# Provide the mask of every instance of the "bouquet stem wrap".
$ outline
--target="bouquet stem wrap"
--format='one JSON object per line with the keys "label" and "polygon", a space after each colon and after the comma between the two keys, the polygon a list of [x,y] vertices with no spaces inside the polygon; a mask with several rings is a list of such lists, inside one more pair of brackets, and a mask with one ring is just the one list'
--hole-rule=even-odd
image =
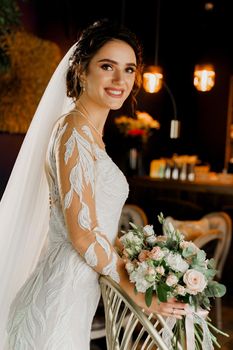
{"label": "bouquet stem wrap", "polygon": [[[207,311],[200,308],[196,311],[190,305],[189,309],[189,313],[184,317],[184,339],[185,337],[184,344],[186,350],[196,350],[195,339],[195,324],[198,324],[202,329],[202,344],[201,342],[202,349],[209,350],[214,350],[213,343],[212,344],[211,334],[208,327],[206,320],[208,313]],[[174,348],[172,345],[173,332],[174,327],[179,320],[174,317],[169,317],[166,321],[168,328],[164,328],[162,336],[164,341],[169,349],[173,350]],[[183,338],[182,335],[178,338],[181,340]]]}

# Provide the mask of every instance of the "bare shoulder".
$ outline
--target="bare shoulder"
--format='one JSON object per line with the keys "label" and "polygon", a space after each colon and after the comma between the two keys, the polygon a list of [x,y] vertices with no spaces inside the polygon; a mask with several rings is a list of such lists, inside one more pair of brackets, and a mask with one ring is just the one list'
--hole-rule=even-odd
{"label": "bare shoulder", "polygon": [[73,133],[71,132],[75,129],[80,132],[81,131],[83,126],[83,122],[81,118],[79,116],[77,112],[78,111],[72,110],[71,111],[61,116],[56,122],[53,127],[52,135],[56,137],[60,138],[61,135]]}
{"label": "bare shoulder", "polygon": [[80,142],[87,147],[87,144],[93,143],[93,136],[90,129],[86,124],[86,121],[81,118],[77,110],[71,110],[70,112],[64,115],[59,118],[54,126],[52,137],[56,146],[64,145],[69,140],[75,138],[77,142]]}
{"label": "bare shoulder", "polygon": [[69,128],[81,128],[81,127],[83,124],[81,119],[79,116],[77,111],[76,110],[72,110],[70,111],[64,115],[61,116],[57,121],[55,125],[55,127],[58,126],[61,128],[62,128],[66,125]]}

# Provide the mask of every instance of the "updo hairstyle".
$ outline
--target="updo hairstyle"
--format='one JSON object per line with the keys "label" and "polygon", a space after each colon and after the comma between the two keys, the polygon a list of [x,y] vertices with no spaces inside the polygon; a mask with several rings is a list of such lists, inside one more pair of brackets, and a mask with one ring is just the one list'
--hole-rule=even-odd
{"label": "updo hairstyle", "polygon": [[82,83],[80,79],[81,74],[88,69],[88,66],[91,60],[98,50],[108,42],[114,39],[122,40],[132,47],[135,53],[137,64],[136,76],[134,85],[130,95],[133,110],[136,103],[136,96],[141,84],[142,62],[142,47],[135,34],[125,27],[119,24],[114,23],[107,20],[102,20],[94,23],[82,31],[73,54],[70,59],[70,65],[66,76],[67,96],[73,98],[74,102],[79,98],[82,92]]}

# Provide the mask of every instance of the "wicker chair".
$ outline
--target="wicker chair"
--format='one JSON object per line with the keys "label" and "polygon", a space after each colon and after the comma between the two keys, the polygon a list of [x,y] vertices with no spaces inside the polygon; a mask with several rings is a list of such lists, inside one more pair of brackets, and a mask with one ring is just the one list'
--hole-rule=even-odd
{"label": "wicker chair", "polygon": [[[187,240],[192,240],[198,247],[206,250],[209,258],[212,257],[215,259],[216,267],[217,272],[216,277],[217,280],[221,280],[223,268],[230,249],[232,233],[232,222],[231,218],[227,213],[223,212],[213,212],[203,216],[200,220],[193,221],[183,220],[177,220],[172,217],[167,217],[165,222],[170,222],[177,229],[185,235]],[[216,320],[218,328],[222,328],[222,311],[221,298],[215,298],[216,312]]]}
{"label": "wicker chair", "polygon": [[127,231],[130,227],[129,222],[133,222],[135,224],[140,226],[144,226],[147,225],[148,221],[147,217],[143,209],[136,205],[132,204],[125,204],[123,207],[121,215],[119,222],[118,233],[119,231],[119,237],[121,234],[121,230]]}
{"label": "wicker chair", "polygon": [[[106,333],[107,349],[110,350],[153,350],[157,349],[164,350],[169,350],[162,337],[162,333],[165,326],[168,331],[172,335],[171,331],[168,327],[163,317],[159,315],[153,315],[147,316],[139,306],[134,303],[120,287],[120,286],[111,279],[102,275],[100,278],[100,283],[105,312]],[[182,350],[181,346],[179,345],[178,349]]]}
{"label": "wicker chair", "polygon": [[[121,230],[127,230],[130,228],[129,223],[130,221],[138,225],[140,225],[145,226],[148,222],[146,214],[144,212],[139,206],[131,204],[125,204],[122,210],[121,216],[119,222],[119,226],[118,231],[120,237],[121,233]],[[105,323],[104,310],[103,302],[102,298],[101,298],[94,318],[91,330],[91,339],[93,340],[105,337],[106,335]]]}

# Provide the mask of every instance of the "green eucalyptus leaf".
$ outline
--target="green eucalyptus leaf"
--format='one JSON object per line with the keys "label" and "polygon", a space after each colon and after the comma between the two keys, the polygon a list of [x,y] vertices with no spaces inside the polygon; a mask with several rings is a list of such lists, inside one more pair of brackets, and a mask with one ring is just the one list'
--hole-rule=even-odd
{"label": "green eucalyptus leaf", "polygon": [[198,262],[199,263],[200,263],[204,262],[206,258],[206,254],[204,250],[199,250],[197,254],[196,258]]}
{"label": "green eucalyptus leaf", "polygon": [[207,279],[211,279],[215,276],[217,271],[214,269],[203,269],[203,273]]}
{"label": "green eucalyptus leaf", "polygon": [[208,264],[208,268],[212,269],[216,269],[216,263],[214,258],[210,258],[212,259],[209,259]]}
{"label": "green eucalyptus leaf", "polygon": [[207,309],[209,309],[210,305],[210,301],[208,297],[204,297],[202,301],[203,306]]}
{"label": "green eucalyptus leaf", "polygon": [[146,304],[148,307],[150,306],[152,302],[153,292],[153,286],[152,286],[146,290],[145,296],[145,300]]}
{"label": "green eucalyptus leaf", "polygon": [[221,297],[226,294],[226,289],[225,285],[222,284],[216,281],[211,281],[210,283],[209,281],[208,287],[205,294],[208,297]]}
{"label": "green eucalyptus leaf", "polygon": [[182,253],[182,256],[185,258],[189,257],[194,255],[195,252],[193,247],[192,246],[188,246],[190,247],[185,248]]}
{"label": "green eucalyptus leaf", "polygon": [[166,302],[167,300],[167,295],[170,290],[170,288],[166,283],[162,282],[160,282],[157,287],[157,291],[158,299],[162,302]]}

